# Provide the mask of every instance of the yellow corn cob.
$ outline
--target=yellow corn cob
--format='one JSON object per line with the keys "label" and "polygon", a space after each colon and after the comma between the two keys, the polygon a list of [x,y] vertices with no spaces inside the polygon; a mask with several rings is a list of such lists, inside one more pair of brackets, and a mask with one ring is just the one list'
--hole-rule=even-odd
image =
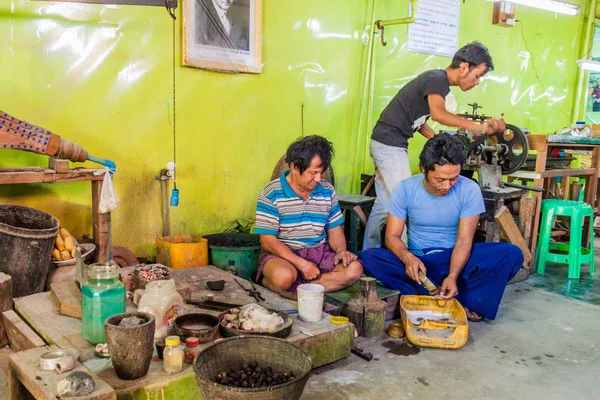
{"label": "yellow corn cob", "polygon": [[57,248],[53,249],[52,254],[53,258],[57,261],[62,261],[62,258],[61,253]]}
{"label": "yellow corn cob", "polygon": [[58,235],[55,242],[55,247],[60,251],[66,250],[65,249],[65,245],[64,240],[60,237],[62,236]]}
{"label": "yellow corn cob", "polygon": [[64,245],[65,249],[71,253],[74,251],[76,245],[73,237],[69,235],[65,237],[64,238]]}
{"label": "yellow corn cob", "polygon": [[61,237],[64,239],[66,239],[66,237],[71,236],[69,232],[66,228],[60,227],[59,229]]}
{"label": "yellow corn cob", "polygon": [[61,251],[61,255],[64,261],[69,260],[73,258],[69,252],[66,249]]}

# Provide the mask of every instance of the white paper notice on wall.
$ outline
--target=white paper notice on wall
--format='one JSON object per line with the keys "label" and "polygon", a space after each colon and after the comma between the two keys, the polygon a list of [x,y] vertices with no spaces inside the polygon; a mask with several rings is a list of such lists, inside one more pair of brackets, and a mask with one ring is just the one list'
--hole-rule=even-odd
{"label": "white paper notice on wall", "polygon": [[452,57],[458,49],[458,37],[460,10],[460,0],[417,0],[416,21],[410,24],[408,28],[407,51],[437,55],[441,56]]}

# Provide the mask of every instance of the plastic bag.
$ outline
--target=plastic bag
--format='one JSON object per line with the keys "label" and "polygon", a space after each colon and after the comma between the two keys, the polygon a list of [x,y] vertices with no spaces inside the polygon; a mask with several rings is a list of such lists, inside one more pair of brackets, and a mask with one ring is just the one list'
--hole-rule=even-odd
{"label": "plastic bag", "polygon": [[99,214],[107,214],[116,209],[120,201],[115,189],[112,179],[108,169],[106,169],[101,190],[100,200],[98,210]]}

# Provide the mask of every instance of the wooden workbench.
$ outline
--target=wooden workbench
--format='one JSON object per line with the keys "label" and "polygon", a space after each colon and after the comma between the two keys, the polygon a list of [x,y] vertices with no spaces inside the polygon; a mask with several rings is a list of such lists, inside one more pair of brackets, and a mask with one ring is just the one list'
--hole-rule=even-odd
{"label": "wooden workbench", "polygon": [[[188,366],[179,374],[166,374],[162,368],[162,363],[155,354],[148,373],[145,377],[132,381],[120,380],[115,374],[109,360],[94,357],[94,347],[81,336],[81,320],[61,315],[49,292],[45,292],[15,299],[15,311],[49,344],[55,344],[62,348],[71,348],[80,352],[80,359],[84,365],[114,389],[119,399],[175,398],[180,400],[201,398],[192,367]],[[293,330],[287,340],[307,350],[316,367],[342,359],[349,355],[354,339],[354,328],[352,324],[334,325],[329,320],[329,315],[324,313],[321,321],[317,323],[305,323],[297,319],[297,314],[291,314],[294,321]],[[192,298],[198,300],[210,293],[215,295],[214,300],[231,303],[246,304],[255,301],[233,281],[234,276],[213,266],[177,270],[172,270],[173,279],[186,282],[192,289]],[[284,299],[263,287],[256,285],[267,301],[260,303],[266,307],[281,310],[297,310],[297,302]],[[206,288],[205,281],[226,279],[225,291],[213,292]],[[216,315],[220,312],[203,310],[191,305],[185,305],[185,312],[203,312]],[[127,306],[128,311],[136,309],[129,300]],[[239,279],[249,288],[249,282]],[[305,335],[304,331],[314,336]]]}
{"label": "wooden workbench", "polygon": [[97,175],[93,174],[100,169],[92,169],[82,168],[70,169],[65,172],[59,172],[54,169],[39,167],[17,167],[13,168],[0,168],[0,184],[20,184],[70,182],[91,181],[92,195],[93,240],[96,247],[96,260],[107,260],[109,253],[109,226],[111,215],[98,213],[101,190],[104,174]]}
{"label": "wooden workbench", "polygon": [[[42,370],[40,367],[40,356],[47,352],[57,350],[59,346],[51,345],[38,347],[10,355],[8,367],[8,384],[10,400],[19,400],[28,398],[32,395],[35,400],[55,400],[58,398],[57,393],[57,383],[75,371],[81,371],[89,374],[95,383],[95,390],[88,396],[83,397],[86,400],[113,400],[117,399],[115,390],[104,381],[93,374],[88,369],[78,362],[75,363],[74,369],[60,374],[55,371]],[[75,399],[82,399],[80,396]]]}
{"label": "wooden workbench", "polygon": [[[530,151],[537,151],[535,171],[519,171],[509,175],[509,180],[514,180],[533,181],[534,186],[538,188],[549,189],[551,178],[563,177],[567,179],[574,177],[585,179],[585,183],[584,201],[590,204],[594,210],[594,212],[598,212],[598,203],[599,199],[597,195],[598,185],[598,170],[600,166],[600,141],[593,143],[570,143],[567,141],[554,142],[548,141],[548,135],[529,135],[528,138]],[[566,168],[546,169],[546,163],[548,155],[551,154],[553,149],[557,149],[587,151],[591,153],[591,168]],[[536,207],[530,245],[531,253],[535,256],[540,223],[541,201],[546,197],[544,192],[532,192],[536,200]],[[590,239],[587,233],[585,238]],[[565,200],[567,191],[565,190]]]}

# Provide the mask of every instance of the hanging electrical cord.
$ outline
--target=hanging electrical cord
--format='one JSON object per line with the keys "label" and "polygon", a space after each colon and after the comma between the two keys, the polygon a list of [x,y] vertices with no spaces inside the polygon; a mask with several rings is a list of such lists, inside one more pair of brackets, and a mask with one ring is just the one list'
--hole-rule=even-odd
{"label": "hanging electrical cord", "polygon": [[173,107],[172,111],[173,121],[173,160],[172,165],[169,165],[169,169],[172,169],[174,186],[171,194],[170,205],[174,207],[178,206],[179,200],[179,189],[177,189],[177,181],[176,177],[177,173],[176,148],[176,18],[175,11],[177,6],[176,0],[165,0],[165,6],[172,19],[172,101]]}

